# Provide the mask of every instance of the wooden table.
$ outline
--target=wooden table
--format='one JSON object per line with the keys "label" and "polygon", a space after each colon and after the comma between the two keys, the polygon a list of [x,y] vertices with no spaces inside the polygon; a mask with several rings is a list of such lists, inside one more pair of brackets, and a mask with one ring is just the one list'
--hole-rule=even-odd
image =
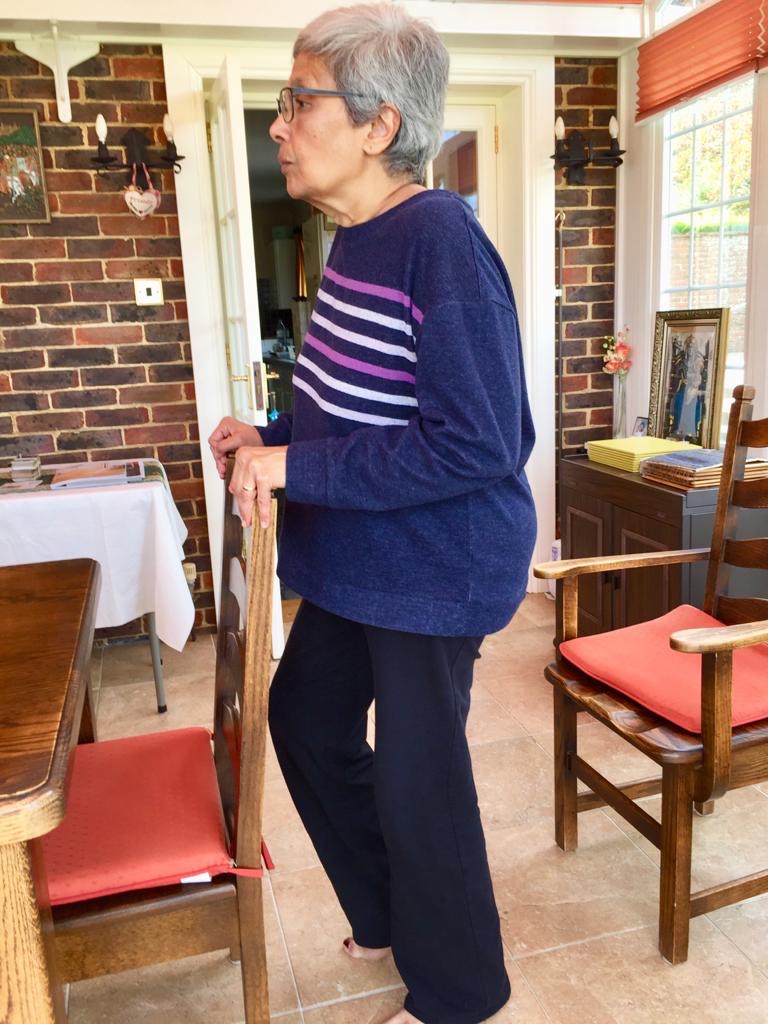
{"label": "wooden table", "polygon": [[47,1024],[65,1021],[62,991],[56,975],[46,881],[37,838],[55,828],[65,815],[70,751],[77,742],[82,717],[86,738],[93,738],[88,692],[89,668],[100,579],[99,564],[89,558],[0,568],[0,1023],[5,1024]]}

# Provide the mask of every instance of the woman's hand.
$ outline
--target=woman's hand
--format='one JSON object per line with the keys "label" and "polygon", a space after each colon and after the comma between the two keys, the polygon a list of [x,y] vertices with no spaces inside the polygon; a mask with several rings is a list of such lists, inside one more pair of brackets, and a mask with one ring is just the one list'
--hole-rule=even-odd
{"label": "woman's hand", "polygon": [[209,445],[215,460],[218,473],[223,480],[226,474],[227,453],[236,450],[245,445],[253,447],[261,447],[263,443],[260,435],[256,427],[226,415],[219,423],[208,439]]}
{"label": "woman's hand", "polygon": [[237,499],[238,507],[242,521],[245,526],[251,526],[255,506],[261,527],[265,528],[269,525],[272,490],[285,486],[287,446],[254,447],[244,446],[238,449],[229,490]]}

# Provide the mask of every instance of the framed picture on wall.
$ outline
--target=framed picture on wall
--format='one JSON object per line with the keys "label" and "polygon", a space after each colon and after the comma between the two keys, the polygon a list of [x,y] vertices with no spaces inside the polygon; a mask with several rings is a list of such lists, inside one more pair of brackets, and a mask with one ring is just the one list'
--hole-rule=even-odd
{"label": "framed picture on wall", "polygon": [[0,224],[48,222],[50,218],[45,182],[37,111],[29,109],[0,109]]}
{"label": "framed picture on wall", "polygon": [[728,308],[694,310],[674,310],[657,312],[651,375],[648,433],[653,436],[684,441],[710,448],[718,448],[724,372],[727,344]]}

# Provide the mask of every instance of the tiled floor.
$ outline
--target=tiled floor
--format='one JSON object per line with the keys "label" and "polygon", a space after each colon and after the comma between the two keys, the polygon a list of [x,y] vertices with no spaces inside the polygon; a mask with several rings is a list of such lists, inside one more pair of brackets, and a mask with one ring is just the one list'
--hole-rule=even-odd
{"label": "tiled floor", "polygon": [[[552,743],[551,696],[541,670],[551,654],[554,609],[544,595],[530,595],[508,629],[486,640],[478,667],[469,727],[476,777],[513,989],[513,999],[493,1024],[715,1024],[764,1024],[768,1019],[768,896],[714,913],[693,922],[690,959],[674,969],[662,961],[656,950],[657,853],[610,812],[596,810],[580,817],[580,850],[564,856],[553,843],[551,780]],[[269,983],[273,1018],[285,1024],[378,1024],[402,1004],[403,988],[391,960],[375,964],[349,961],[339,948],[347,925],[293,808],[272,754],[268,761],[265,832],[278,867],[266,883]],[[243,1019],[239,972],[222,953],[73,985],[69,1002],[71,1024],[239,1024]],[[214,652],[211,637],[201,637],[180,655],[165,650],[169,713],[155,714],[149,650],[145,645],[109,648],[94,656],[94,678],[101,688],[98,716],[101,738],[210,721]],[[768,858],[768,788],[753,787],[726,796],[713,816],[695,820],[694,876],[697,887],[762,868]],[[650,765],[593,722],[580,725],[581,747],[610,776],[621,780],[650,774]],[[645,802],[657,810],[658,797]]]}

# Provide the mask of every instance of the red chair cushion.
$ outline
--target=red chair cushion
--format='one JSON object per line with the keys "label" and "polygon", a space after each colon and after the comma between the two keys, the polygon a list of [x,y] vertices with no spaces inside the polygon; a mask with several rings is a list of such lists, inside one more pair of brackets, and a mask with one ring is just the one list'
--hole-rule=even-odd
{"label": "red chair cushion", "polygon": [[51,904],[64,904],[122,892],[171,884],[201,873],[212,875],[230,870],[232,863],[226,844],[223,819],[209,732],[201,728],[189,728],[77,746],[66,814],[61,825],[42,839]]}
{"label": "red chair cushion", "polygon": [[[560,644],[560,653],[579,669],[632,699],[649,710],[692,733],[701,733],[701,655],[674,651],[669,645],[670,634],[682,629],[723,627],[718,620],[690,605],[683,605],[656,619],[606,633],[569,640]],[[768,644],[734,651],[732,697],[733,725],[737,726],[768,718]]]}

